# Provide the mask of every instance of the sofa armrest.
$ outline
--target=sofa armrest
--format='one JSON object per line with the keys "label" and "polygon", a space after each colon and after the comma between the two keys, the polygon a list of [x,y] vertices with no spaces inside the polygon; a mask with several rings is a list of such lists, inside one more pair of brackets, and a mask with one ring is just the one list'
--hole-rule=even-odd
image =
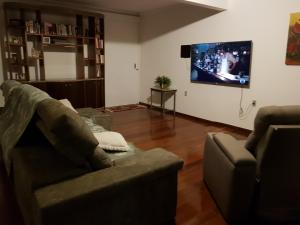
{"label": "sofa armrest", "polygon": [[256,159],[255,161],[255,159],[249,151],[243,146],[244,142],[240,142],[230,135],[223,133],[218,133],[213,135],[213,139],[223,152],[228,158],[235,166],[255,166]]}
{"label": "sofa armrest", "polygon": [[256,160],[244,147],[243,143],[226,134],[219,133],[217,134],[209,134],[206,140],[204,152],[204,179],[212,195],[225,218],[229,222],[240,222],[244,219],[247,219],[249,213],[254,192],[256,172]]}
{"label": "sofa armrest", "polygon": [[[180,168],[182,168],[183,162],[175,155],[162,149],[154,149],[131,156],[126,159],[119,161],[116,166],[94,172],[88,173],[82,176],[38,189],[34,192],[36,203],[35,209],[37,221],[36,224],[51,225],[70,224],[74,225],[79,224],[99,224],[100,219],[102,224],[153,224],[150,217],[159,218],[174,217],[176,213],[177,173]],[[124,220],[137,220],[138,223],[132,221],[124,223]]]}

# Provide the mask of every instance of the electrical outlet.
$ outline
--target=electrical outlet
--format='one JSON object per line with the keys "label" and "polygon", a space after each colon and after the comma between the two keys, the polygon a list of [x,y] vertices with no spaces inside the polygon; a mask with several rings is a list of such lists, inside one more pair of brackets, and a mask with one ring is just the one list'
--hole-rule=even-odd
{"label": "electrical outlet", "polygon": [[253,107],[256,106],[256,100],[252,100],[252,105]]}
{"label": "electrical outlet", "polygon": [[187,96],[187,91],[184,91],[184,96]]}

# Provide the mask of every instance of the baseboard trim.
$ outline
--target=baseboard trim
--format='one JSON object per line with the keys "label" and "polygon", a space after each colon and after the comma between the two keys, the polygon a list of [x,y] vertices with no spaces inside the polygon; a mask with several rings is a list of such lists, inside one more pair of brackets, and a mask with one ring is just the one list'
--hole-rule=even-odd
{"label": "baseboard trim", "polygon": [[[251,130],[244,128],[238,127],[233,125],[227,124],[221,122],[213,121],[197,117],[189,115],[179,112],[176,111],[176,116],[180,116],[180,117],[184,118],[197,122],[212,124],[216,125],[216,124],[221,127],[222,126],[230,127],[231,128],[237,130],[243,134],[245,135],[249,135],[251,132]],[[150,108],[150,104],[148,104],[143,102],[139,102],[139,104],[146,106],[149,108]],[[160,107],[154,106],[151,107],[156,110],[160,110]],[[172,113],[174,112],[170,111],[166,110],[166,113]]]}

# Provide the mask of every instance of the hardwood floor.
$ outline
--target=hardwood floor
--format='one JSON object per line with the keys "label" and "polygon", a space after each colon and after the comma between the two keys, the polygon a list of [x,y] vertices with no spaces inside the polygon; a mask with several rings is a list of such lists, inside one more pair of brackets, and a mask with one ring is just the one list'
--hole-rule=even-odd
{"label": "hardwood floor", "polygon": [[138,147],[147,150],[156,147],[162,147],[176,154],[184,160],[184,167],[179,174],[178,200],[177,211],[176,225],[227,225],[222,217],[203,182],[202,170],[203,148],[206,136],[208,132],[223,132],[232,134],[237,138],[245,138],[249,132],[240,129],[205,121],[201,121],[193,119],[188,119],[182,116],[178,116],[174,119],[171,115],[162,116],[160,112],[148,110],[137,110],[133,111],[127,111],[114,113],[114,123],[113,130],[117,131],[123,134],[126,140],[132,142]]}
{"label": "hardwood floor", "polygon": [[[132,142],[138,147],[147,150],[156,147],[162,147],[176,154],[184,160],[184,167],[179,174],[178,201],[176,225],[227,225],[222,217],[203,182],[202,171],[203,147],[207,132],[221,132],[229,133],[238,138],[244,138],[248,132],[235,128],[210,122],[192,119],[188,119],[182,116],[178,116],[174,119],[171,115],[162,116],[159,112],[146,109],[133,110],[113,113],[113,130],[122,133],[127,141]],[[12,188],[6,176],[2,162],[0,164],[0,225],[24,225],[21,218],[13,193]]]}

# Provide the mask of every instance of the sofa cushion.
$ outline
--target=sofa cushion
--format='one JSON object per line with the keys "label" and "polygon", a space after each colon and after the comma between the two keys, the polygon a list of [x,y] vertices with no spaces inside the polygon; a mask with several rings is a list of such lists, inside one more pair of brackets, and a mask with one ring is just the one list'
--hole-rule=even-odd
{"label": "sofa cushion", "polygon": [[115,151],[128,151],[129,149],[129,147],[123,136],[119,133],[110,131],[103,131],[105,132],[94,133],[94,137],[95,136],[99,143],[99,147],[100,147],[106,150]]}
{"label": "sofa cushion", "polygon": [[98,144],[98,142],[86,124],[80,117],[80,116],[70,109],[65,106],[57,100],[53,99],[46,99],[39,104],[37,110],[38,114],[41,119],[41,121],[37,123],[38,126],[49,141],[58,151],[79,166],[87,165],[87,158],[93,154],[95,148]]}
{"label": "sofa cushion", "polygon": [[[18,176],[18,181],[23,180],[23,184],[27,185],[26,189],[33,190],[51,184],[55,183],[90,172],[91,170],[87,168],[78,167],[71,162],[67,159],[63,157],[56,151],[54,151],[52,146],[48,144],[44,145],[35,145],[18,147],[14,149],[13,154],[13,169],[15,176]],[[20,187],[21,189],[25,188],[25,187]]]}
{"label": "sofa cushion", "polygon": [[254,128],[253,132],[249,135],[246,143],[245,146],[253,155],[257,155],[256,154],[255,150],[259,141],[265,133],[270,125],[283,125],[300,124],[300,106],[296,105],[291,105],[289,106],[268,106],[260,108],[255,118],[254,123]]}
{"label": "sofa cushion", "polygon": [[111,159],[110,159],[108,155],[104,150],[99,147],[96,147],[93,153],[88,159],[91,166],[93,170],[98,170],[110,167],[114,164],[113,163]]}
{"label": "sofa cushion", "polygon": [[73,146],[57,137],[54,133],[49,130],[41,120],[36,121],[36,125],[42,133],[55,149],[66,158],[71,161],[75,164],[80,167],[89,167],[89,164],[86,156],[80,154],[80,152],[73,148]]}

